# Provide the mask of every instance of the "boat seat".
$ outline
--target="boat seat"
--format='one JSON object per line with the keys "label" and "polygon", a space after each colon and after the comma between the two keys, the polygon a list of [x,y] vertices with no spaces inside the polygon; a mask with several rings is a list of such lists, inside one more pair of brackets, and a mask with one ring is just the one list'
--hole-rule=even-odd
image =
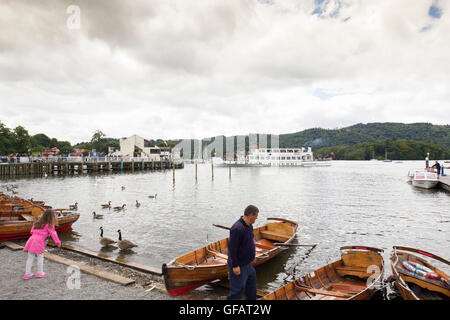
{"label": "boat seat", "polygon": [[27,221],[34,221],[34,217],[30,214],[21,214],[21,217],[25,219]]}
{"label": "boat seat", "polygon": [[210,249],[206,250],[211,254],[221,259],[228,260],[228,256],[224,254],[217,251],[215,251]]}
{"label": "boat seat", "polygon": [[270,250],[276,247],[277,246],[271,245],[273,246],[266,245],[256,242],[255,243],[255,247],[265,250]]}
{"label": "boat seat", "polygon": [[264,238],[275,241],[281,242],[285,242],[289,240],[289,237],[278,233],[267,231],[260,231],[261,236]]}
{"label": "boat seat", "polygon": [[[296,290],[300,291],[304,291],[310,293],[321,296],[331,296],[335,297],[348,298],[352,296],[353,295],[345,292],[343,292],[323,289],[311,288],[295,285]],[[322,299],[319,296],[318,299]],[[314,298],[315,297],[311,298],[314,299]]]}
{"label": "boat seat", "polygon": [[335,269],[340,276],[344,276],[348,275],[352,276],[356,276],[360,278],[367,278],[374,274],[373,273],[369,273],[367,272],[367,268],[363,267],[347,266],[339,266],[341,267],[336,267]]}

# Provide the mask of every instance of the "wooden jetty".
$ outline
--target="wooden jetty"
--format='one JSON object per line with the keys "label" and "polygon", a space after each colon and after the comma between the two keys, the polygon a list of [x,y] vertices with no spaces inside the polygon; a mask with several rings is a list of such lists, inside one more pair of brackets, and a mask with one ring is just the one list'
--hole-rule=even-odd
{"label": "wooden jetty", "polygon": [[[441,175],[439,179],[439,186],[447,191],[450,191],[450,175],[444,175],[444,176]],[[450,174],[450,170],[449,169],[449,174]]]}
{"label": "wooden jetty", "polygon": [[126,171],[131,172],[149,170],[179,169],[184,167],[184,162],[173,162],[169,160],[154,161],[133,159],[133,160],[124,161],[116,160],[94,161],[79,161],[75,162],[69,161],[41,162],[15,163],[0,163],[0,177],[23,176],[29,176],[51,174],[65,174],[103,172],[119,172]]}

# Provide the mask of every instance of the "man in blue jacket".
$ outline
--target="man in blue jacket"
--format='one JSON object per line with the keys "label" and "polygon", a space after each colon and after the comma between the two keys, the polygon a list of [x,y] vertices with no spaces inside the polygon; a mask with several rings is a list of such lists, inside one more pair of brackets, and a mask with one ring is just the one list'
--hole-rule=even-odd
{"label": "man in blue jacket", "polygon": [[256,300],[256,272],[252,264],[255,257],[255,248],[253,226],[252,226],[258,217],[259,210],[256,206],[250,205],[244,210],[244,215],[239,220],[235,222],[231,228],[228,246],[228,263],[230,287],[230,291],[227,300],[240,300],[244,292],[247,300]]}

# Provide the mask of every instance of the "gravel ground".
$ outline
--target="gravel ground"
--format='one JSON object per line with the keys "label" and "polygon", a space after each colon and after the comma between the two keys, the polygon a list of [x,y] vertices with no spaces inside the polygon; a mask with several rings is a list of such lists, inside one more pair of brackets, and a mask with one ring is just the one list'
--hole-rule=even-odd
{"label": "gravel ground", "polygon": [[[80,272],[80,289],[75,288],[74,273],[68,270],[68,266],[44,259],[44,271],[49,275],[45,278],[35,278],[28,280],[23,279],[27,256],[27,252],[21,250],[13,251],[7,248],[1,248],[0,253],[1,266],[0,271],[0,300],[27,300],[31,299],[48,300],[56,299],[65,300],[77,299],[82,300],[179,300],[157,289],[164,287],[161,278],[120,266],[116,264],[105,262],[99,259],[91,258],[64,250],[47,248],[48,252],[55,254],[111,272],[117,273],[136,280],[136,283],[128,286],[123,286],[86,273]],[[36,273],[36,259],[33,266],[33,272]],[[155,285],[157,287],[151,291],[145,291]]]}

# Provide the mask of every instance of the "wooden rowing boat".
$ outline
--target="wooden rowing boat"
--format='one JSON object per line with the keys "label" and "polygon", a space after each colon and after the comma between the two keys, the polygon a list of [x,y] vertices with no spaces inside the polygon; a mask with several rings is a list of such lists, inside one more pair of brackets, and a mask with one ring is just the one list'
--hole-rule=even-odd
{"label": "wooden rowing boat", "polygon": [[[396,287],[404,300],[450,300],[450,287],[449,276],[426,260],[425,257],[431,258],[450,266],[450,262],[429,252],[408,247],[394,246],[390,257],[392,270]],[[403,261],[415,263],[427,267],[439,275],[439,279],[431,279],[420,275],[407,269],[403,263]]]}
{"label": "wooden rowing boat", "polygon": [[[167,291],[173,296],[178,296],[214,280],[228,277],[227,253],[228,249],[228,237],[191,252],[162,265],[162,270]],[[299,223],[279,218],[267,218],[278,222],[270,222],[263,226],[254,229],[255,244],[256,250],[255,259],[252,265],[257,266],[271,260],[286,248],[275,244],[275,242],[284,243],[289,243],[294,239],[297,229]]]}
{"label": "wooden rowing boat", "polygon": [[38,202],[28,200],[17,197],[13,197],[0,193],[0,241],[24,238],[29,238],[31,229],[34,223],[45,210],[49,209],[55,211],[56,215],[57,225],[55,228],[57,232],[61,232],[70,230],[73,223],[79,219],[79,213],[61,210],[62,209],[53,209],[49,206],[43,206]]}
{"label": "wooden rowing boat", "polygon": [[316,270],[297,279],[262,297],[261,300],[367,300],[374,294],[382,280],[384,269],[384,262],[381,254],[384,250],[363,246],[346,246],[341,248],[341,259]]}

